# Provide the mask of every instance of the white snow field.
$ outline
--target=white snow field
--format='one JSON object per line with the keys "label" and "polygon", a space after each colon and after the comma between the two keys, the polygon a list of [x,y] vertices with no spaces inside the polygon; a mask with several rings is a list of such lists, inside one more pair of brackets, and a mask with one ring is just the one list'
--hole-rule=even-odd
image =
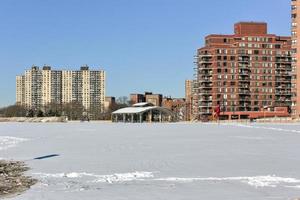
{"label": "white snow field", "polygon": [[[11,199],[16,200],[100,200],[236,200],[293,200],[300,197],[300,124],[186,124],[182,123],[174,124],[116,124],[95,122],[91,123],[74,123],[0,123],[0,158],[18,160],[24,160],[31,168],[28,174],[38,179],[39,183],[26,192]],[[50,154],[59,154],[59,156],[41,160],[31,160],[33,158]]]}

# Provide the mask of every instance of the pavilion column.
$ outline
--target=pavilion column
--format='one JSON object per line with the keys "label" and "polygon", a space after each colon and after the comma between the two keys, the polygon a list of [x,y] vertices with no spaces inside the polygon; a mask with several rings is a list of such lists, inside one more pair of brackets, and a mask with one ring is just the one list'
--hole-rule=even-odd
{"label": "pavilion column", "polygon": [[126,116],[127,115],[123,114],[123,120],[124,124],[126,121]]}
{"label": "pavilion column", "polygon": [[162,122],[162,112],[160,110],[159,117],[159,122]]}
{"label": "pavilion column", "polygon": [[150,110],[149,115],[149,122],[152,123],[152,110]]}
{"label": "pavilion column", "polygon": [[140,123],[142,123],[142,113],[140,113],[139,116]]}
{"label": "pavilion column", "polygon": [[133,124],[134,120],[134,114],[131,114],[131,121]]}

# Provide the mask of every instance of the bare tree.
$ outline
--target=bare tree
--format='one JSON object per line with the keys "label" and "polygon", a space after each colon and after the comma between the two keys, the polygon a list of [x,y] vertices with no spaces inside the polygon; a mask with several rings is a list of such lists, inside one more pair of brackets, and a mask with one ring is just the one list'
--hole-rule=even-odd
{"label": "bare tree", "polygon": [[13,105],[3,108],[0,109],[0,115],[2,115],[4,117],[25,117],[27,112],[27,110],[24,106],[18,105]]}
{"label": "bare tree", "polygon": [[122,97],[118,97],[117,101],[116,99],[117,104],[126,105],[128,106],[129,104],[129,100],[127,96],[120,96]]}
{"label": "bare tree", "polygon": [[67,117],[71,120],[79,120],[83,118],[84,109],[83,105],[79,102],[73,101],[74,102],[67,103],[62,105],[62,115],[68,116]]}

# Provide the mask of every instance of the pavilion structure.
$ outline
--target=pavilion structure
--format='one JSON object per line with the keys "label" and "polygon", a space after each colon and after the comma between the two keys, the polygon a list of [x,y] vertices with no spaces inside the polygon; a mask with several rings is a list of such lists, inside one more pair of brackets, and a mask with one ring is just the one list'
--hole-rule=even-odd
{"label": "pavilion structure", "polygon": [[130,107],[123,108],[116,111],[112,113],[112,122],[136,123],[141,123],[146,122],[150,123],[155,122],[173,122],[174,120],[174,115],[172,111],[166,108],[155,106],[154,105],[150,103],[143,102],[141,103],[137,103],[133,105]]}

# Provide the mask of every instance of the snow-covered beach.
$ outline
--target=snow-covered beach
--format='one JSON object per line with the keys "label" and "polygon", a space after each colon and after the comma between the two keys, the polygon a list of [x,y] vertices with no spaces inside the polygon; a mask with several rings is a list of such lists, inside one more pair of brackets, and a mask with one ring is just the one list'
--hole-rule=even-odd
{"label": "snow-covered beach", "polygon": [[[0,123],[0,158],[8,160],[17,160],[24,161],[31,169],[27,174],[39,180],[31,189],[19,196],[11,198],[15,200],[67,199],[78,200],[86,199],[129,200],[151,200],[156,199],[177,200],[181,199],[188,200],[208,199],[213,200],[225,199],[236,200],[260,200],[273,199],[292,200],[300,197],[300,157],[298,152],[300,136],[300,124],[188,124],[181,123],[173,124],[129,124],[93,123],[36,123]],[[43,160],[31,160],[33,158],[50,154],[59,154],[59,156]]]}

